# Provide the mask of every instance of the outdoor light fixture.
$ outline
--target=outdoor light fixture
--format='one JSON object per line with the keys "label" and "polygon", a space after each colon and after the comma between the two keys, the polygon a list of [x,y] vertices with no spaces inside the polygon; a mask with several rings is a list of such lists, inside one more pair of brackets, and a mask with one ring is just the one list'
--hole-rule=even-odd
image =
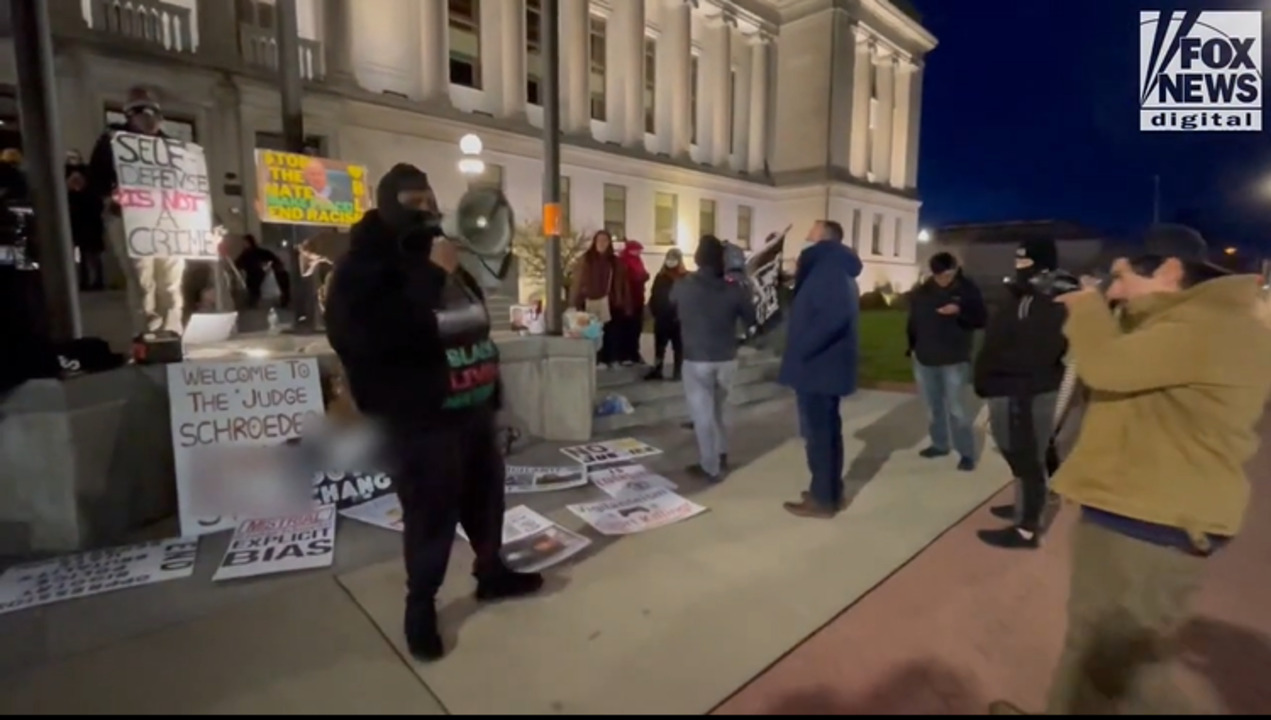
{"label": "outdoor light fixture", "polygon": [[1228,247],[1224,249],[1224,254],[1229,255],[1227,256],[1232,256],[1237,254],[1237,248],[1233,247]]}
{"label": "outdoor light fixture", "polygon": [[931,237],[931,233],[926,229],[922,229],[918,232],[917,239],[918,243],[926,243],[930,241]]}
{"label": "outdoor light fixture", "polygon": [[477,176],[485,173],[485,164],[479,157],[483,150],[483,144],[478,135],[469,133],[463,136],[459,142],[460,151],[464,157],[459,162],[458,166],[461,173],[470,176]]}

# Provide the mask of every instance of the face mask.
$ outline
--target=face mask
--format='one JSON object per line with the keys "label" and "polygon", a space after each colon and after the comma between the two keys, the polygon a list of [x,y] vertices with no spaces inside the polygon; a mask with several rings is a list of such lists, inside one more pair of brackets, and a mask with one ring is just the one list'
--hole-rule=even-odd
{"label": "face mask", "polygon": [[677,268],[680,264],[679,260],[670,259],[665,262],[667,267],[673,269]]}

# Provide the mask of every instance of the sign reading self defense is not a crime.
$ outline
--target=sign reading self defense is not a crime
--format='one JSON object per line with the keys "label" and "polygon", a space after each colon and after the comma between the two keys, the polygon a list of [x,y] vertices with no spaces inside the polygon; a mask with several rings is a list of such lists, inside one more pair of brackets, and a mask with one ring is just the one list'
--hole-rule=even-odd
{"label": "sign reading self defense is not a crime", "polygon": [[114,199],[119,204],[130,258],[160,257],[194,259],[217,259],[220,236],[214,229],[209,181],[204,151],[199,145],[175,138],[120,132],[113,134],[111,142],[117,179],[117,188]]}
{"label": "sign reading self defense is not a crime", "polygon": [[[228,514],[212,517],[198,509],[214,504],[243,506],[244,485],[259,477],[261,483],[277,483],[280,472],[286,472],[285,456],[294,449],[287,446],[287,441],[300,437],[306,422],[324,412],[318,365],[314,357],[270,360],[186,363],[168,366],[168,386],[180,520],[183,536],[192,537],[237,527],[239,520]],[[309,504],[310,475],[296,475],[294,489]],[[261,461],[253,467],[243,467],[247,461]],[[247,452],[258,447],[269,452]]]}

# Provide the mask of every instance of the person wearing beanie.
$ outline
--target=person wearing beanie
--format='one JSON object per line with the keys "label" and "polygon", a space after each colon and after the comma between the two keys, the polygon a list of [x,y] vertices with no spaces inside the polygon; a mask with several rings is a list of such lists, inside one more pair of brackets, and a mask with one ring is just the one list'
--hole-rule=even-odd
{"label": "person wearing beanie", "polygon": [[972,414],[965,398],[971,372],[970,364],[975,332],[984,326],[987,312],[981,291],[961,270],[955,257],[947,252],[940,252],[929,260],[931,275],[911,293],[909,315],[907,320],[908,354],[912,359],[915,379],[928,410],[930,445],[919,453],[922,457],[930,459],[945,457],[955,450],[959,457],[958,470],[970,472],[975,469],[976,453]]}
{"label": "person wearing beanie", "polygon": [[1034,280],[1040,275],[1058,270],[1058,249],[1050,238],[1033,238],[1020,243],[1015,256],[1016,277],[1010,287],[1010,301],[989,322],[980,353],[975,363],[974,384],[976,395],[987,400],[991,434],[1016,479],[1016,504],[992,507],[993,515],[1012,522],[1007,528],[979,531],[980,540],[994,546],[1013,549],[1037,549],[1049,509],[1057,511],[1057,503],[1048,500],[1049,469],[1047,458],[1054,427],[1059,390],[1064,379],[1067,344],[1061,331],[1066,314],[1063,307],[1035,290]]}
{"label": "person wearing beanie", "polygon": [[344,369],[356,409],[383,428],[386,435],[388,469],[401,504],[407,585],[405,633],[410,652],[423,662],[439,659],[446,653],[437,624],[436,597],[446,574],[457,525],[462,524],[476,556],[473,570],[480,602],[532,595],[542,587],[541,575],[513,573],[501,559],[505,469],[498,443],[496,416],[501,401],[498,351],[490,336],[491,324],[479,283],[460,268],[457,248],[442,235],[435,199],[426,174],[413,166],[399,163],[384,176],[376,191],[377,206],[351,228],[350,250],[335,266],[325,314],[328,338]]}
{"label": "person wearing beanie", "polygon": [[712,482],[719,482],[727,468],[727,415],[729,394],[738,366],[738,322],[747,327],[754,325],[755,311],[751,295],[745,287],[725,279],[725,256],[723,243],[713,235],[705,235],[700,241],[694,257],[698,270],[675,283],[670,293],[670,299],[680,321],[683,347],[682,381],[699,451],[699,462],[688,468],[690,475]]}

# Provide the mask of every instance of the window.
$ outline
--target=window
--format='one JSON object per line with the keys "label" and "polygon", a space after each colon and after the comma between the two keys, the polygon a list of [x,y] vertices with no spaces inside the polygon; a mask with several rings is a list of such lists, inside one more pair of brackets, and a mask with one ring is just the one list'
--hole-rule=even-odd
{"label": "window", "polygon": [[753,208],[745,205],[738,206],[736,241],[739,246],[745,249],[751,249],[752,237]]}
{"label": "window", "polygon": [[881,239],[882,225],[882,216],[875,214],[873,217],[872,230],[871,253],[875,255],[882,255]]}
{"label": "window", "polygon": [[676,242],[677,196],[671,193],[661,192],[655,192],[654,244],[661,246],[674,246]]}
{"label": "window", "polygon": [[860,209],[854,209],[852,216],[851,236],[850,239],[851,247],[855,250],[859,250],[860,246],[861,233],[862,229],[862,213]]}
{"label": "window", "polygon": [[560,179],[561,231],[562,229],[562,236],[568,237],[572,237],[571,212],[571,187],[570,178],[563,175]]}
{"label": "window", "polygon": [[541,41],[541,0],[525,0],[526,67],[527,71],[526,86],[526,98],[528,103],[538,105],[542,103],[540,95],[542,66]]}
{"label": "window", "polygon": [[481,89],[480,36],[480,0],[448,0],[449,14],[449,74],[451,83],[476,89]]}
{"label": "window", "polygon": [[607,116],[606,111],[606,37],[606,23],[604,19],[593,15],[590,19],[590,41],[589,46],[590,64],[589,88],[591,103],[591,119],[605,121]]}
{"label": "window", "polygon": [[616,185],[604,184],[604,229],[615,239],[625,238],[625,228],[627,213],[626,187]]}
{"label": "window", "polygon": [[[190,142],[197,142],[197,135],[195,125],[192,119],[187,119],[165,115],[161,128],[163,132],[171,137]],[[105,123],[110,124],[125,124],[127,120],[119,105],[108,104],[105,111]],[[20,121],[17,117],[10,121],[6,120],[6,125],[17,127]],[[268,147],[264,149],[273,149],[282,150],[281,146],[277,148]]]}
{"label": "window", "polygon": [[734,121],[736,110],[737,86],[737,73],[734,68],[730,73],[729,100],[729,144],[730,154],[736,154],[736,147],[735,143],[736,139],[735,125]]}
{"label": "window", "polygon": [[703,236],[706,235],[715,235],[717,230],[716,213],[716,201],[704,199],[700,201],[699,210],[699,234]]}
{"label": "window", "polygon": [[645,67],[644,93],[645,133],[656,133],[655,116],[656,92],[656,60],[657,50],[656,39],[646,38],[644,44],[644,61]]}
{"label": "window", "polygon": [[698,97],[700,64],[698,55],[694,54],[690,60],[690,117],[691,139],[691,144],[697,144],[698,140]]}
{"label": "window", "polygon": [[469,179],[469,189],[484,187],[489,187],[496,188],[500,190],[504,190],[504,170],[503,166],[486,162],[484,174]]}
{"label": "window", "polygon": [[894,225],[893,254],[894,257],[901,257],[901,247],[903,235],[902,222],[901,218],[897,218]]}
{"label": "window", "polygon": [[[282,152],[286,151],[286,141],[283,133],[261,132],[256,132],[256,148]],[[305,137],[305,154],[320,157],[326,157],[325,149],[326,143],[324,137],[311,135]],[[173,135],[182,139],[191,139],[182,134]],[[164,130],[167,131],[170,120],[165,120]],[[122,118],[122,113],[118,116]],[[194,125],[190,125],[191,130]]]}
{"label": "window", "polygon": [[236,0],[238,22],[266,30],[274,30],[274,7],[272,2],[262,2],[258,0]]}

